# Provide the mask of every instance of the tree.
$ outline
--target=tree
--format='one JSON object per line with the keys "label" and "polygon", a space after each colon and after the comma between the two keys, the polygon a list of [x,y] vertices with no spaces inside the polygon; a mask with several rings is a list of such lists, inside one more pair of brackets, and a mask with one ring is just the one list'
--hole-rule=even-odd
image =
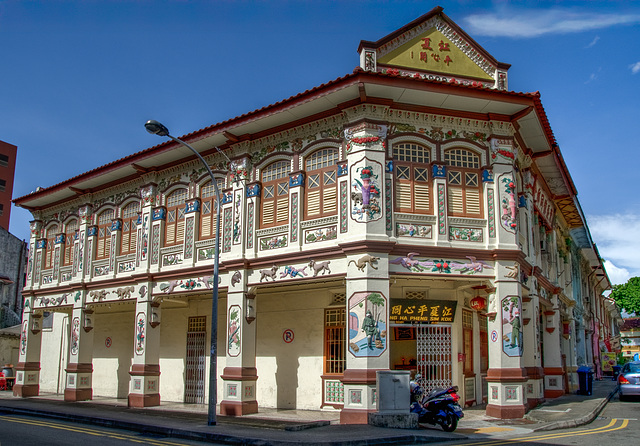
{"label": "tree", "polygon": [[614,285],[610,296],[622,310],[629,314],[640,315],[640,277],[632,277],[626,284],[618,285]]}

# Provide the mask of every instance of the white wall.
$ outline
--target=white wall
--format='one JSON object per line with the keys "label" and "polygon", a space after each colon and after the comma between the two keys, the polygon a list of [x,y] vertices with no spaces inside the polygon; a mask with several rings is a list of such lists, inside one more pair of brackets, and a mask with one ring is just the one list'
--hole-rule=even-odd
{"label": "white wall", "polygon": [[[323,364],[324,308],[330,304],[332,297],[326,290],[307,290],[295,293],[279,294],[260,294],[257,298],[257,370],[259,378],[257,382],[257,399],[259,407],[319,410],[322,403],[321,399]],[[293,342],[285,343],[283,339],[284,329],[292,329],[295,335]]]}

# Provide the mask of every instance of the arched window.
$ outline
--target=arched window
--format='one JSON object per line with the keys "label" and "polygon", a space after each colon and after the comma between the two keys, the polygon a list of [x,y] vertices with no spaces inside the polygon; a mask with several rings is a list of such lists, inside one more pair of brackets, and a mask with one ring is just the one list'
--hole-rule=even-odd
{"label": "arched window", "polygon": [[395,191],[395,207],[397,211],[418,214],[428,214],[432,213],[431,187],[429,173],[431,159],[429,149],[414,143],[402,143],[393,145],[393,157],[395,161],[395,172],[396,176]]}
{"label": "arched window", "polygon": [[166,202],[167,211],[165,237],[165,246],[171,246],[183,243],[184,241],[185,215],[185,204],[187,197],[187,188],[182,188],[174,191],[167,197]]}
{"label": "arched window", "polygon": [[[200,240],[209,239],[215,237],[216,225],[216,209],[215,188],[212,182],[210,181],[201,187],[200,191],[201,202],[200,225]],[[216,181],[220,191],[224,186],[224,179],[218,178]]]}
{"label": "arched window", "polygon": [[276,161],[265,168],[262,172],[261,177],[263,186],[262,191],[262,199],[261,228],[276,226],[288,223],[289,203],[289,176],[291,169],[289,161]]}
{"label": "arched window", "polygon": [[307,178],[305,206],[305,219],[310,219],[333,215],[337,214],[337,170],[338,150],[331,148],[325,148],[316,151],[306,158],[305,165]]}
{"label": "arched window", "polygon": [[140,202],[135,201],[128,204],[123,208],[121,213],[122,223],[121,246],[120,254],[128,254],[136,252],[137,232],[137,222],[140,209]]}
{"label": "arched window", "polygon": [[78,221],[75,219],[68,222],[65,227],[65,241],[63,259],[62,266],[68,266],[73,264],[74,240],[78,227]]}
{"label": "arched window", "polygon": [[98,231],[96,255],[96,259],[104,259],[109,257],[111,246],[111,228],[114,217],[114,211],[111,209],[107,209],[98,215]]}
{"label": "arched window", "polygon": [[46,233],[45,263],[44,269],[48,269],[52,268],[54,263],[55,241],[56,236],[59,231],[59,227],[56,223],[47,228]]}
{"label": "arched window", "polygon": [[480,157],[470,150],[462,148],[455,148],[444,151],[444,159],[447,166],[448,198],[448,215],[457,216],[479,218],[483,217],[482,198],[482,185],[480,171]]}

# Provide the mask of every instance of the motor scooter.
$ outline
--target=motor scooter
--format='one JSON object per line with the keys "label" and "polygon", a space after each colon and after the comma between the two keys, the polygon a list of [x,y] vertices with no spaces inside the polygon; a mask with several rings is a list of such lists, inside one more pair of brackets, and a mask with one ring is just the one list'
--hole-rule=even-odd
{"label": "motor scooter", "polygon": [[457,392],[459,387],[455,386],[444,389],[435,389],[428,395],[423,395],[422,388],[417,384],[412,384],[411,389],[411,399],[412,401],[410,411],[418,414],[419,422],[434,425],[440,425],[445,432],[453,432],[457,427],[459,419],[464,416],[462,409],[458,403],[460,398]]}

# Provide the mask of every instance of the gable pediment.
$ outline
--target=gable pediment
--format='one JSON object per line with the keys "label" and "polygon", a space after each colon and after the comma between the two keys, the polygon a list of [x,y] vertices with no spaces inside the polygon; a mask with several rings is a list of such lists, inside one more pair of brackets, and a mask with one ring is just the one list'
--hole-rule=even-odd
{"label": "gable pediment", "polygon": [[510,66],[501,64],[442,12],[439,7],[376,42],[361,42],[360,47],[362,69],[382,72],[392,69],[422,75],[433,74],[437,77],[428,77],[447,81],[454,79],[461,81],[480,81],[487,87],[506,89],[506,72]]}

